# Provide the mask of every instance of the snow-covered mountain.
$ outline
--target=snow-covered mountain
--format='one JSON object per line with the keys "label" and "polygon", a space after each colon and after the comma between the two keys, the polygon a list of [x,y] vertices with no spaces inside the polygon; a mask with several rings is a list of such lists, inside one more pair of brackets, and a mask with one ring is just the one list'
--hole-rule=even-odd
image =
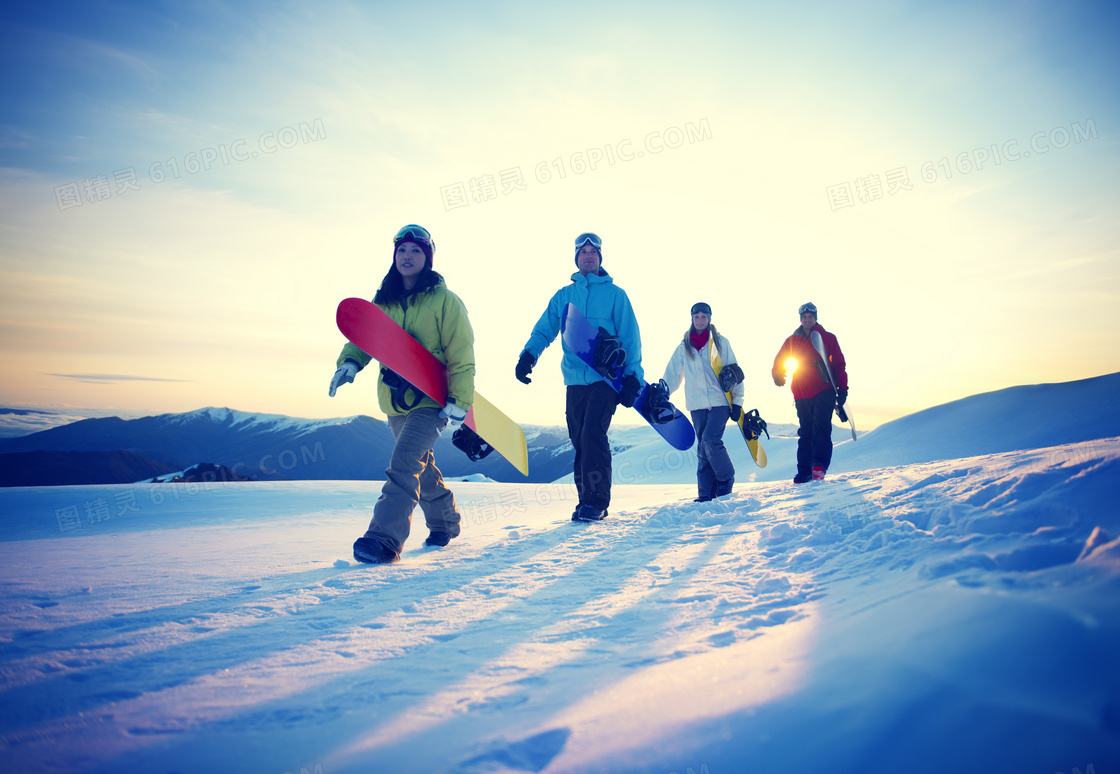
{"label": "snow-covered mountain", "polygon": [[[208,408],[190,412],[127,420],[114,417],[86,419],[17,438],[0,439],[0,454],[44,450],[63,452],[124,451],[156,460],[177,471],[201,462],[219,464],[260,480],[374,480],[382,478],[392,446],[391,434],[384,422],[365,416],[318,420]],[[1111,398],[1120,392],[1120,373],[1067,383],[1016,387],[957,400],[885,424],[852,442],[847,426],[833,428],[836,447],[832,471],[839,472],[1071,443],[1120,435],[1120,402]],[[547,483],[561,479],[570,482],[573,451],[563,427],[525,427],[529,450],[530,476],[526,479],[496,453],[480,463],[472,463],[445,438],[437,442],[437,458],[446,477],[484,476],[495,481]],[[695,448],[683,452],[670,448],[650,427],[616,425],[611,431],[616,484],[685,483],[695,482]],[[795,473],[796,427],[785,423],[795,418],[791,404],[788,417],[769,417],[773,437],[763,441],[770,463],[762,470],[754,464],[744,443],[732,429],[724,435],[741,482],[789,480]],[[72,468],[72,459],[59,470]]]}
{"label": "snow-covered mountain", "polygon": [[[385,422],[366,416],[325,419],[301,419],[278,415],[256,414],[221,408],[206,408],[195,411],[125,420],[115,417],[85,419],[21,437],[0,439],[0,453],[16,454],[37,451],[68,452],[127,452],[164,463],[167,470],[180,470],[198,463],[215,463],[257,480],[369,480],[382,478],[392,449],[392,436]],[[554,480],[571,467],[571,456],[558,458],[554,448],[567,443],[566,433],[552,429],[528,427],[531,476],[527,479],[496,453],[475,464],[446,439],[439,439],[436,449],[442,472],[449,477],[484,475],[495,481],[545,482]],[[59,466],[60,475],[72,466],[73,456]],[[122,483],[122,479],[103,478],[102,483]],[[71,483],[64,479],[49,482],[37,480],[33,483]]]}

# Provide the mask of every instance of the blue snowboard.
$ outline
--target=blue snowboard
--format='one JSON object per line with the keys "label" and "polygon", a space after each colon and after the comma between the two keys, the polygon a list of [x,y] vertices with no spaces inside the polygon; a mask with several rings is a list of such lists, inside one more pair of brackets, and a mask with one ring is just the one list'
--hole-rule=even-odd
{"label": "blue snowboard", "polygon": [[[594,355],[599,334],[598,327],[592,324],[573,304],[568,303],[561,324],[561,334],[564,344],[590,367],[594,368]],[[651,384],[645,383],[642,387],[633,407],[671,446],[680,450],[688,450],[695,442],[695,432],[688,418],[673,406],[673,418],[667,422],[659,423],[652,422],[644,410],[645,404],[651,388]],[[622,373],[615,380],[603,379],[616,391],[621,392]]]}

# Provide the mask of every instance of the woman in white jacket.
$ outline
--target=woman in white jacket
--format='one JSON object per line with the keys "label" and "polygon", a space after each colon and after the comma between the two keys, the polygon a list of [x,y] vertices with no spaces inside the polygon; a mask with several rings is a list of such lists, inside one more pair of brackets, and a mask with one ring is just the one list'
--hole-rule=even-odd
{"label": "woman in white jacket", "polygon": [[[665,370],[664,379],[671,394],[684,382],[686,408],[690,413],[697,437],[698,461],[697,473],[698,487],[698,503],[731,493],[734,482],[734,467],[723,441],[723,433],[728,419],[739,420],[744,392],[741,373],[729,341],[718,333],[711,323],[711,307],[702,301],[691,308],[692,324],[675,350]],[[713,348],[722,362],[724,383],[736,382],[730,387],[731,406],[721,384],[721,376],[714,368]]]}

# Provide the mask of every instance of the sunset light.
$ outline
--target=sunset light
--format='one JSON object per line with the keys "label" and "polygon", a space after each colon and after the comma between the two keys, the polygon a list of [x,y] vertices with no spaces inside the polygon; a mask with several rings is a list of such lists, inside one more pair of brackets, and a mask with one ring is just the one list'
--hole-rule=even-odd
{"label": "sunset light", "polygon": [[[372,298],[390,263],[392,235],[406,222],[425,226],[439,245],[433,265],[471,312],[478,389],[522,425],[565,426],[560,346],[543,352],[530,388],[513,378],[519,354],[549,298],[574,272],[572,239],[590,229],[603,238],[603,268],[627,294],[639,324],[646,381],[659,379],[698,299],[711,305],[715,326],[735,345],[750,404],[769,420],[792,421],[788,395],[768,379],[774,356],[811,298],[850,362],[853,405],[866,428],[943,402],[1014,385],[1087,378],[1120,369],[1120,327],[1097,330],[1082,310],[1114,306],[1120,151],[1111,4],[954,6],[901,5],[888,12],[816,2],[797,10],[767,3],[704,2],[682,10],[625,4],[434,4],[329,2],[319,5],[148,4],[77,4],[73,15],[39,4],[15,4],[5,12],[0,136],[0,407],[131,417],[216,407],[308,418],[381,415],[369,386],[327,395],[343,338],[333,321],[341,298]],[[888,300],[933,328],[917,347],[907,327],[884,326]],[[994,319],[1014,319],[1018,328],[995,348],[976,334]],[[419,27],[416,50],[387,45]],[[704,40],[703,57],[686,42]]]}

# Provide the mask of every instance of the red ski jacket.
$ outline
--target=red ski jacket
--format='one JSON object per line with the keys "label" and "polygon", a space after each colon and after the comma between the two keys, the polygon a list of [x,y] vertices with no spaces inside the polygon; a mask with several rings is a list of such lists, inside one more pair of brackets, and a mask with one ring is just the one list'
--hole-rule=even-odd
{"label": "red ski jacket", "polygon": [[[793,375],[791,387],[795,400],[811,398],[831,386],[824,364],[809,338],[800,326],[784,342],[775,359],[772,371],[775,380],[784,377],[786,370],[785,361],[792,356],[797,360],[798,366]],[[819,323],[812,329],[820,333],[837,388],[847,390],[848,384],[845,359],[841,350],[836,336],[826,331]]]}

